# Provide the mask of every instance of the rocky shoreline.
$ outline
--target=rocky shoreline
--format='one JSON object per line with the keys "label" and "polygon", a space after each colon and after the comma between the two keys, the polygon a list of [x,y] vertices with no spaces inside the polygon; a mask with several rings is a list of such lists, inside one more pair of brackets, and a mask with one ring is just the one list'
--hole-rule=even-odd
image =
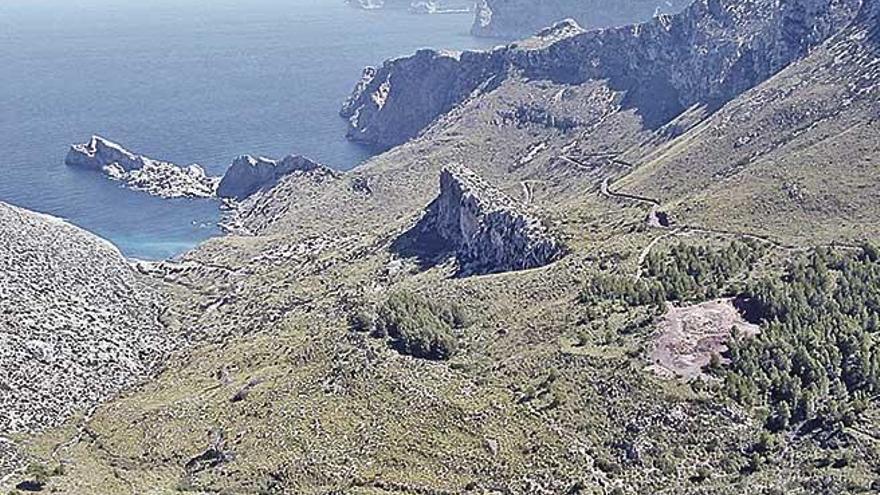
{"label": "rocky shoreline", "polygon": [[289,155],[280,160],[244,155],[235,158],[222,177],[207,176],[202,166],[194,165],[183,167],[172,163],[157,160],[131,152],[122,146],[99,136],[93,136],[88,143],[72,145],[65,160],[66,165],[82,169],[102,172],[108,179],[121,181],[128,188],[162,198],[222,199],[226,204],[234,204],[259,191],[271,188],[283,177],[294,172],[309,172],[328,168],[301,155]]}

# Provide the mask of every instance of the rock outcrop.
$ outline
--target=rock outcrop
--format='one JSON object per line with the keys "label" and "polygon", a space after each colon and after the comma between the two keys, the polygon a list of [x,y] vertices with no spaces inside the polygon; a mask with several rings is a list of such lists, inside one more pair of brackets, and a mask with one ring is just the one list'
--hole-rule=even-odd
{"label": "rock outcrop", "polygon": [[489,51],[450,53],[422,50],[412,56],[388,61],[380,68],[367,71],[340,113],[349,120],[348,138],[386,149],[412,138],[438,117],[477,93],[490,91],[510,76],[574,85],[603,80],[612,89],[625,95],[622,108],[635,109],[648,128],[660,128],[691,105],[702,105],[711,111],[765,80],[850,23],[860,6],[859,0],[802,0],[779,5],[773,0],[752,0],[746,6],[738,0],[698,0],[680,14],[659,16],[643,24],[587,32],[570,19],[560,23],[525,41]]}
{"label": "rock outcrop", "polygon": [[440,239],[459,261],[459,275],[471,275],[521,270],[544,266],[560,258],[564,253],[564,248],[550,233],[540,220],[525,212],[522,206],[505,194],[488,184],[474,172],[465,167],[453,167],[442,170],[440,178],[440,194],[427,208],[424,216],[407,235],[411,242],[426,242],[434,244]]}
{"label": "rock outcrop", "polygon": [[244,155],[235,159],[230,167],[224,175],[217,189],[217,195],[222,198],[241,200],[262,189],[271,187],[277,183],[280,178],[295,172],[311,172],[317,170],[330,171],[326,167],[299,155],[290,155],[280,160]]}
{"label": "rock outcrop", "polygon": [[159,161],[133,153],[120,145],[95,135],[87,144],[72,145],[65,161],[67,165],[101,172],[111,179],[122,181],[129,188],[165,198],[189,197],[194,198],[210,198],[219,197],[227,199],[241,200],[262,189],[273,187],[281,177],[294,172],[309,172],[319,169],[333,173],[329,169],[302,156],[290,155],[280,160],[244,155],[235,159],[222,178],[207,176],[199,165],[181,167],[172,163]]}
{"label": "rock outcrop", "polygon": [[102,172],[111,179],[120,181],[133,190],[143,191],[155,196],[166,198],[188,197],[193,198],[209,198],[214,196],[220,178],[207,176],[202,167],[195,164],[185,167],[135,154],[117,144],[98,136],[93,136],[88,143],[72,145],[65,160],[66,165]]}
{"label": "rock outcrop", "polygon": [[160,322],[162,318],[161,301],[154,288],[138,275],[113,245],[61,220],[0,203],[0,361],[0,432],[11,434],[55,426],[148,375],[179,342]]}
{"label": "rock outcrop", "polygon": [[475,91],[480,85],[488,81],[490,87],[493,76],[502,73],[503,57],[501,52],[455,52],[428,50],[420,50],[415,55],[387,61],[379,68],[367,67],[353,92],[342,107],[341,115],[350,121],[346,137],[351,140],[381,149],[387,149],[413,138],[439,115],[448,111]]}
{"label": "rock outcrop", "polygon": [[548,26],[568,18],[576,20],[581,26],[590,29],[619,26],[647,21],[656,15],[675,13],[680,11],[693,0],[546,0],[538,2],[530,0],[477,0],[475,20],[471,31],[474,36],[505,38],[513,39],[529,36]]}

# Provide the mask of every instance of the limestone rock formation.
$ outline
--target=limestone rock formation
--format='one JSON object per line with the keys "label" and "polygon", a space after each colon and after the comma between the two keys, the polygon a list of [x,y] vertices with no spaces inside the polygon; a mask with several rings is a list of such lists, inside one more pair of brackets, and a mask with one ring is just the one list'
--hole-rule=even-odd
{"label": "limestone rock formation", "polygon": [[352,93],[343,106],[340,114],[349,120],[349,128],[346,136],[351,140],[382,149],[390,148],[413,137],[439,115],[449,110],[468,96],[481,84],[492,79],[492,75],[501,72],[503,59],[500,52],[455,52],[427,50],[419,50],[415,55],[387,61],[381,68],[367,67]]}
{"label": "limestone rock formation", "polygon": [[461,275],[483,274],[527,269],[547,265],[563,255],[565,249],[548,231],[541,221],[524,211],[522,206],[502,192],[489,185],[475,173],[466,167],[453,167],[442,170],[440,178],[440,194],[428,207],[424,216],[409,234],[426,242],[441,240],[453,251],[458,261]]}
{"label": "limestone rock formation", "polygon": [[589,29],[618,26],[647,21],[656,15],[679,12],[693,0],[546,0],[537,2],[532,0],[477,0],[475,20],[471,31],[474,36],[506,38],[518,38],[532,35],[545,27],[567,18],[572,18],[582,26]]}
{"label": "limestone rock formation", "polygon": [[268,158],[246,155],[236,158],[221,180],[217,189],[217,195],[222,198],[241,200],[262,189],[275,185],[280,178],[294,172],[309,172],[320,169],[327,170],[327,168],[307,158],[297,155],[290,155],[280,160],[275,160]]}
{"label": "limestone rock formation", "polygon": [[610,89],[623,95],[622,108],[636,110],[647,128],[659,128],[692,105],[703,105],[711,112],[738,95],[765,80],[850,23],[860,5],[859,0],[806,0],[781,4],[771,0],[753,0],[747,8],[735,0],[698,0],[680,14],[658,16],[648,23],[587,32],[568,19],[523,42],[488,51],[450,53],[422,50],[411,56],[388,61],[381,68],[367,71],[342,109],[342,116],[349,118],[348,138],[383,148],[393,147],[411,138],[444,113],[476,94],[489,92],[510,76],[575,85],[602,80]]}
{"label": "limestone rock formation", "polygon": [[122,181],[128,188],[146,192],[152,195],[167,198],[189,197],[194,198],[208,198],[214,196],[220,178],[207,176],[202,167],[195,164],[185,167],[135,154],[115,143],[98,136],[93,136],[88,143],[72,145],[65,160],[66,165],[103,172],[110,179]]}
{"label": "limestone rock formation", "polygon": [[176,338],[159,322],[162,311],[156,290],[134,271],[116,248],[109,243],[58,219],[0,203],[0,366],[0,432],[11,434],[55,426],[148,375],[176,344]]}

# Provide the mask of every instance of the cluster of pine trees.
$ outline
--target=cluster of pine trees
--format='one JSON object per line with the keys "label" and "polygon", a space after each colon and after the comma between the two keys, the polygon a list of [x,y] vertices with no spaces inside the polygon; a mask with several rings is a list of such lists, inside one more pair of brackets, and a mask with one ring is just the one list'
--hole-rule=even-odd
{"label": "cluster of pine trees", "polygon": [[584,304],[595,306],[608,301],[623,303],[629,306],[660,306],[666,301],[696,303],[720,297],[735,297],[747,307],[750,318],[761,322],[761,333],[755,337],[734,334],[729,346],[730,366],[717,371],[723,376],[726,390],[736,401],[765,412],[767,428],[772,431],[799,429],[830,428],[855,421],[868,402],[880,393],[880,248],[867,244],[857,254],[822,248],[796,256],[788,265],[783,276],[748,277],[767,248],[757,242],[735,241],[721,249],[680,244],[666,251],[657,251],[646,257],[645,276],[641,280],[611,275],[595,277],[585,284],[580,296]]}
{"label": "cluster of pine trees", "polygon": [[375,338],[389,338],[389,344],[401,353],[424,359],[443,360],[450,358],[457,350],[457,340],[452,330],[464,328],[468,324],[466,314],[460,306],[436,304],[416,294],[406,291],[399,291],[392,294],[379,308],[378,314],[364,309],[351,317],[352,328],[358,331],[370,332]]}
{"label": "cluster of pine trees", "polygon": [[671,249],[669,253],[654,251],[645,259],[645,272],[662,286],[665,299],[671,301],[704,301],[727,295],[733,295],[737,290],[730,286],[731,280],[749,269],[764,255],[766,247],[758,242],[736,240],[721,249],[702,246],[694,246],[681,243]]}
{"label": "cluster of pine trees", "polygon": [[586,283],[580,295],[581,303],[594,304],[603,301],[621,301],[631,306],[662,305],[665,301],[696,302],[737,294],[737,289],[731,285],[735,278],[748,272],[765,251],[763,246],[755,242],[745,242],[736,240],[721,248],[688,245],[681,242],[667,251],[653,251],[645,260],[645,278],[638,280],[620,276],[602,275],[593,278]]}
{"label": "cluster of pine trees", "polygon": [[784,277],[750,283],[742,296],[751,309],[763,322],[761,335],[753,338],[737,337],[730,343],[731,366],[725,377],[727,391],[742,404],[769,408],[766,425],[772,432],[786,429],[832,427],[854,421],[869,399],[880,391],[880,350],[877,337],[880,329],[880,266],[877,248],[866,246],[860,255],[834,253],[827,249],[821,249],[792,262]]}

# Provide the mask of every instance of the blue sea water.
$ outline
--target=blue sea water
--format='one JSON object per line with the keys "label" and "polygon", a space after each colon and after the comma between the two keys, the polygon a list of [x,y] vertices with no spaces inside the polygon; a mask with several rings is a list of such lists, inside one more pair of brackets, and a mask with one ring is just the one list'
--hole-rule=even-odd
{"label": "blue sea water", "polygon": [[339,0],[1,0],[0,13],[0,201],[59,216],[114,242],[129,257],[159,259],[177,255],[218,232],[216,225],[219,215],[216,202],[205,200],[164,200],[124,189],[96,173],[72,169],[62,164],[70,143],[85,141],[94,133],[118,142],[136,152],[183,165],[197,163],[219,176],[235,156],[246,153],[277,157],[290,153],[304,154],[335,168],[349,169],[370,156],[368,151],[344,140],[345,123],[336,112],[360,75],[361,67],[425,47],[460,49],[486,47],[488,42],[469,37],[470,15],[413,15],[403,11],[368,12],[352,9]]}

